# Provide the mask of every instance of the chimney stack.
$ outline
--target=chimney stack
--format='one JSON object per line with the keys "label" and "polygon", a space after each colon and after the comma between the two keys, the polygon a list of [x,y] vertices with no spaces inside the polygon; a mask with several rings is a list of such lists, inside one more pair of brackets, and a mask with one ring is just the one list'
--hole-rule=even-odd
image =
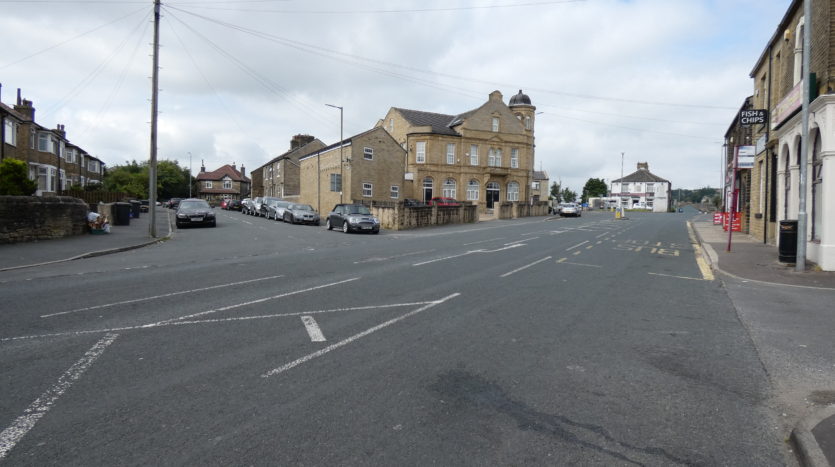
{"label": "chimney stack", "polygon": [[291,146],[290,150],[293,150],[302,147],[307,144],[311,142],[316,138],[310,135],[296,134],[291,140]]}
{"label": "chimney stack", "polygon": [[648,162],[638,162],[637,165],[637,169],[640,170],[647,170],[648,172]]}
{"label": "chimney stack", "polygon": [[201,168],[200,172],[203,173],[205,173],[206,172],[204,160],[201,159]]}
{"label": "chimney stack", "polygon": [[245,177],[245,166],[242,164],[240,171],[242,177]]}

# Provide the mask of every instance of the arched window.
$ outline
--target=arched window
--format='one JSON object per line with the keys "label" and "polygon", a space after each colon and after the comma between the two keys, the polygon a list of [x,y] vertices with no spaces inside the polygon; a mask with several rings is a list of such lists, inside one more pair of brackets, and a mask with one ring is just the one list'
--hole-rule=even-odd
{"label": "arched window", "polygon": [[480,186],[478,181],[473,179],[469,181],[467,189],[467,193],[466,198],[469,201],[477,201],[479,198],[479,192]]}
{"label": "arched window", "polygon": [[507,188],[507,201],[519,201],[519,184],[516,182],[509,182]]}
{"label": "arched window", "polygon": [[821,156],[821,134],[819,130],[815,132],[811,159],[812,171],[812,175],[811,179],[812,185],[812,240],[820,240],[822,226],[823,208],[822,203],[823,193],[822,174],[823,162]]}
{"label": "arched window", "polygon": [[443,195],[441,196],[456,199],[456,181],[451,178],[444,180],[443,189]]}

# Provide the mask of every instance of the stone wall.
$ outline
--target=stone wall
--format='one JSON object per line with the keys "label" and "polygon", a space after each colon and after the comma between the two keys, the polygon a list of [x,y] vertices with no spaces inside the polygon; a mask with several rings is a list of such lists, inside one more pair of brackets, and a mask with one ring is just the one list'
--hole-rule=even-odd
{"label": "stone wall", "polygon": [[82,200],[70,197],[37,197],[15,196],[0,196],[0,244],[34,241],[85,234],[87,230],[86,218],[89,206]]}

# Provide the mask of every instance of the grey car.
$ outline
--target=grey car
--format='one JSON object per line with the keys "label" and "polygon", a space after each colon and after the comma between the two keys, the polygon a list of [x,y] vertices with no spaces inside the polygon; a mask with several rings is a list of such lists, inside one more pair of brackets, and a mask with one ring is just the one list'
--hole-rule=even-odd
{"label": "grey car", "polygon": [[283,220],[292,224],[299,223],[316,225],[320,225],[320,216],[309,204],[290,204],[284,211]]}
{"label": "grey car", "polygon": [[275,199],[270,201],[267,205],[266,209],[267,209],[265,217],[273,219],[277,221],[280,220],[284,220],[284,213],[286,209],[291,203],[287,201],[279,199]]}
{"label": "grey car", "polygon": [[328,230],[335,229],[341,229],[344,233],[348,233],[352,231],[363,231],[378,234],[380,230],[380,223],[378,219],[372,215],[368,207],[360,204],[337,204],[329,214],[326,223]]}

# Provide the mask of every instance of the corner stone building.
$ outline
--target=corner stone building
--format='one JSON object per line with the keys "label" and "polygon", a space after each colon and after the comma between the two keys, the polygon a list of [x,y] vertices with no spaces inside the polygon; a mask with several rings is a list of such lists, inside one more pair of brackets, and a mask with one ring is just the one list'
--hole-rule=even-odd
{"label": "corner stone building", "polygon": [[380,128],[374,128],[301,157],[300,164],[301,192],[298,201],[311,205],[324,216],[338,203],[396,202],[402,200],[402,188],[405,166],[405,152],[387,132]]}
{"label": "corner stone building", "polygon": [[326,144],[312,136],[298,134],[291,139],[290,150],[274,158],[262,166],[252,171],[252,190],[253,196],[267,196],[283,198],[292,198],[300,196],[300,166],[299,161],[300,157],[322,149]]}
{"label": "corner stone building", "polygon": [[448,115],[392,107],[376,127],[383,127],[407,152],[404,186],[405,197],[428,201],[433,197],[447,197],[469,201],[478,205],[480,212],[491,212],[496,204],[502,202],[527,202],[532,200],[531,186],[533,179],[534,155],[534,129],[535,109],[529,97],[520,90],[506,106],[499,91],[492,92],[486,102],[476,109],[457,115]]}

